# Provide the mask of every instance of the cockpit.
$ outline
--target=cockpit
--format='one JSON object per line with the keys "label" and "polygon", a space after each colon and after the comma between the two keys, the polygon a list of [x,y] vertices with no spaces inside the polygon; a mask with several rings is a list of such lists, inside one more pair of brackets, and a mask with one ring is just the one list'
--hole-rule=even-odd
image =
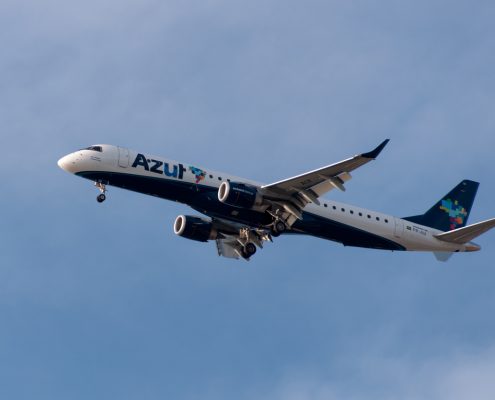
{"label": "cockpit", "polygon": [[96,151],[102,153],[103,151],[102,146],[92,146],[88,147],[81,150],[87,150]]}

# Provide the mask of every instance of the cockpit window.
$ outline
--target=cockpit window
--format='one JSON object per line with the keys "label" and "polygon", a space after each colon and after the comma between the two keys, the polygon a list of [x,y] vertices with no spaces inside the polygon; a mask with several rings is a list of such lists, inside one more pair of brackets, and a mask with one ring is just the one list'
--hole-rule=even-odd
{"label": "cockpit window", "polygon": [[100,146],[91,146],[84,149],[85,150],[90,150],[100,152],[102,152],[102,147]]}

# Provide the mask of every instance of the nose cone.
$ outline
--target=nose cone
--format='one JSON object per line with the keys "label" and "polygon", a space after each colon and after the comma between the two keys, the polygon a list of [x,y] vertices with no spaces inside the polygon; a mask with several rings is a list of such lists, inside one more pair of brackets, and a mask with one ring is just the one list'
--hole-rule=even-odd
{"label": "nose cone", "polygon": [[73,157],[72,153],[61,158],[57,163],[60,168],[70,173],[74,173],[75,171],[75,164],[76,164],[74,156]]}

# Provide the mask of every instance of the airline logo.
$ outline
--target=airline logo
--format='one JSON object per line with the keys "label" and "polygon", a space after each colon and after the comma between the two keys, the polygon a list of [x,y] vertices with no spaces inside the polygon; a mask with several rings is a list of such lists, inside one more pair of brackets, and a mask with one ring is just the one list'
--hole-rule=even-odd
{"label": "airline logo", "polygon": [[142,154],[138,154],[132,165],[133,169],[134,168],[142,167],[146,171],[152,172],[158,174],[179,179],[183,179],[183,175],[186,169],[182,164],[173,164],[165,163],[161,161],[147,158]]}
{"label": "airline logo", "polygon": [[205,179],[206,173],[206,172],[201,169],[191,166],[190,165],[189,169],[195,176],[195,183],[197,184],[204,179]]}
{"label": "airline logo", "polygon": [[[135,159],[132,165],[133,168],[142,168],[146,171],[152,172],[157,174],[183,180],[184,174],[187,170],[183,164],[173,164],[164,162],[159,160],[151,159],[146,157],[142,154],[138,154]],[[189,169],[195,177],[195,183],[197,184],[205,179],[207,172],[199,168],[193,166],[189,166]]]}
{"label": "airline logo", "polygon": [[467,212],[463,206],[459,204],[457,200],[453,201],[450,199],[444,199],[441,203],[440,209],[448,213],[449,215],[450,229],[452,230],[464,224],[464,221],[467,216]]}

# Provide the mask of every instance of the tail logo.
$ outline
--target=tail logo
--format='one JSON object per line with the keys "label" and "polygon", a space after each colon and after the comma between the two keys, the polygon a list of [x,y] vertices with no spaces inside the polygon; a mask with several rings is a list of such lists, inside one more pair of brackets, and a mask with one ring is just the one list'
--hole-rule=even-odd
{"label": "tail logo", "polygon": [[457,200],[453,201],[450,199],[443,199],[441,203],[440,209],[448,213],[449,214],[450,228],[452,231],[458,227],[463,225],[464,221],[468,214],[466,210],[463,206],[459,204]]}

